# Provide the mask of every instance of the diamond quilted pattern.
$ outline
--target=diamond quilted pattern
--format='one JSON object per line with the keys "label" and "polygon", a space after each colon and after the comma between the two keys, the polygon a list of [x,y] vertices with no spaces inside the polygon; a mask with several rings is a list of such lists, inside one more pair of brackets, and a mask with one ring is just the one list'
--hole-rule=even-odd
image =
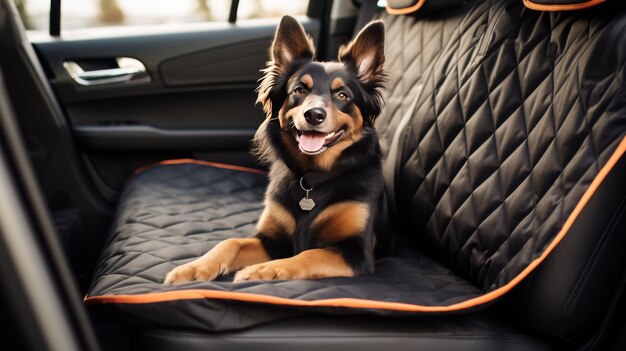
{"label": "diamond quilted pattern", "polygon": [[401,162],[400,203],[409,233],[439,252],[441,257],[459,272],[485,290],[492,290],[508,282],[540,254],[559,230],[590,183],[621,140],[626,130],[625,109],[618,96],[623,96],[624,64],[599,67],[593,60],[600,59],[599,51],[607,54],[604,28],[611,22],[604,14],[603,22],[591,16],[526,11],[517,2],[485,1],[475,6],[460,24],[459,37],[487,28],[486,35],[476,42],[453,37],[441,51],[451,54],[449,60],[442,56],[427,79],[423,79],[425,90],[411,123]]}
{"label": "diamond quilted pattern", "polygon": [[[413,252],[402,253],[397,257],[388,257],[377,261],[375,275],[358,278],[333,278],[305,281],[279,281],[232,283],[232,277],[223,277],[214,282],[192,282],[176,286],[162,285],[165,274],[176,266],[201,256],[222,240],[232,237],[247,237],[255,234],[255,224],[263,207],[261,202],[267,179],[262,175],[192,164],[180,164],[157,167],[140,174],[133,179],[124,192],[111,235],[98,266],[89,296],[114,295],[133,295],[182,290],[197,289],[220,291],[233,291],[311,301],[332,298],[356,298],[405,303],[427,301],[429,305],[449,305],[480,295],[481,291],[433,260]],[[202,328],[223,329],[234,328],[226,316],[233,312],[223,307],[205,313]],[[128,320],[145,323],[144,310],[116,304],[116,313]],[[278,318],[283,314],[262,313],[247,321],[250,325]],[[160,325],[189,326],[189,319],[180,318],[175,320],[160,321]],[[180,313],[177,305],[160,306],[160,314]],[[191,301],[201,310],[206,302]],[[241,328],[247,325],[241,322],[235,326]],[[341,309],[330,309],[336,313]]]}
{"label": "diamond quilted pattern", "polygon": [[381,142],[384,150],[410,104],[410,97],[414,96],[426,74],[436,62],[436,58],[440,56],[444,47],[444,43],[448,41],[454,33],[457,25],[463,18],[463,12],[458,10],[447,14],[443,17],[439,18],[407,16],[395,16],[382,12],[374,18],[384,21],[386,34],[385,51],[386,60],[385,69],[388,78],[384,92],[385,105],[376,122],[376,127],[381,137]]}
{"label": "diamond quilted pattern", "polygon": [[[113,227],[114,231],[106,246],[107,250],[98,266],[97,276],[105,278],[108,272],[135,267],[145,274],[156,266],[166,264],[168,268],[187,260],[200,256],[206,251],[207,245],[214,245],[224,239],[235,236],[242,237],[254,234],[254,227],[262,208],[260,200],[267,184],[264,176],[242,172],[217,169],[212,172],[206,172],[210,167],[191,164],[176,166],[164,166],[139,174],[126,189]],[[160,278],[151,280],[158,283]],[[100,283],[96,279],[95,286]]]}

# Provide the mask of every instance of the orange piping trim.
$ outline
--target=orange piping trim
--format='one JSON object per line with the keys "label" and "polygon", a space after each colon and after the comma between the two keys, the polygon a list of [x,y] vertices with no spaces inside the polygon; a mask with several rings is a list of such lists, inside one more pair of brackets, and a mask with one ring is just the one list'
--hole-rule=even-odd
{"label": "orange piping trim", "polygon": [[389,4],[386,5],[386,10],[389,14],[396,15],[403,15],[412,13],[418,10],[424,5],[425,1],[426,0],[419,0],[417,3],[411,6],[403,8],[395,9],[391,8]]}
{"label": "orange piping trim", "polygon": [[535,3],[530,0],[523,0],[524,5],[528,8],[533,10],[542,11],[571,11],[584,9],[598,5],[606,1],[607,0],[591,0],[586,2],[574,4],[553,4],[555,5],[539,4]]}
{"label": "orange piping trim", "polygon": [[392,310],[410,312],[446,312],[467,309],[493,301],[508,292],[531,273],[539,264],[543,262],[565,236],[575,221],[597,189],[626,151],[626,137],[625,135],[617,148],[607,162],[599,172],[583,195],[557,235],[540,256],[534,260],[519,274],[505,285],[486,294],[461,302],[446,306],[428,306],[350,298],[342,298],[305,301],[258,294],[210,290],[184,290],[134,295],[108,295],[87,297],[83,300],[86,304],[103,303],[113,303],[136,304],[163,302],[172,300],[209,298],[292,306],[312,306],[339,307]]}
{"label": "orange piping trim", "polygon": [[145,171],[152,168],[163,165],[190,164],[196,164],[220,168],[246,172],[260,174],[265,175],[268,173],[262,170],[246,167],[219,163],[192,159],[175,159],[171,160],[166,160],[145,166],[141,167],[134,171],[134,176]]}

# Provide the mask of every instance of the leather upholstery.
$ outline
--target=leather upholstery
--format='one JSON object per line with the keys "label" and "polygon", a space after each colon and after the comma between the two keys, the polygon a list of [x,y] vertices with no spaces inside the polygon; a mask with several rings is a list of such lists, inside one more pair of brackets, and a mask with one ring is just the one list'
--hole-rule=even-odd
{"label": "leather upholstery", "polygon": [[625,283],[626,262],[623,257],[622,248],[626,247],[626,183],[623,178],[626,173],[626,158],[623,157],[614,170],[605,180],[581,215],[581,220],[577,221],[566,238],[542,266],[526,281],[506,298],[502,307],[510,317],[514,317],[529,328],[543,334],[549,334],[572,343],[579,343],[593,337],[604,320],[612,313],[612,309]]}
{"label": "leather upholstery", "polygon": [[242,350],[275,351],[284,350],[317,351],[322,349],[339,350],[377,351],[384,349],[396,350],[463,351],[477,350],[484,351],[550,350],[551,346],[539,337],[527,335],[482,313],[468,316],[457,316],[453,318],[429,317],[418,319],[397,318],[391,319],[336,316],[320,316],[298,317],[239,331],[212,333],[200,332],[191,330],[151,329],[139,330],[133,337],[134,347],[153,350],[170,350],[181,349],[193,351],[198,350]]}

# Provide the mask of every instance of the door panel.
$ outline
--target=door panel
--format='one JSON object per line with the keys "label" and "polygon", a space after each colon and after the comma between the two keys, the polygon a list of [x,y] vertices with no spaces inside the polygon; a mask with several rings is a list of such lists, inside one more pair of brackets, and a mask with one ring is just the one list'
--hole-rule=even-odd
{"label": "door panel", "polygon": [[[255,92],[279,18],[270,20],[255,20],[241,21],[236,24],[220,23],[205,23],[173,27],[158,26],[146,28],[99,30],[91,30],[84,34],[69,34],[57,39],[31,37],[31,41],[45,67],[52,86],[68,117],[76,143],[83,154],[92,176],[104,194],[112,197],[136,167],[167,158],[184,158],[191,157],[258,167],[249,155],[250,140],[264,116],[259,106],[255,106]],[[64,62],[73,61],[84,71],[96,74],[119,71],[117,57],[125,57],[139,60],[145,67],[148,77],[116,83],[83,85],[74,80],[64,66]],[[315,40],[319,31],[319,21],[301,16],[300,21]]]}
{"label": "door panel", "polygon": [[207,89],[186,91],[178,89],[168,89],[172,91],[149,92],[139,95],[120,96],[112,98],[98,98],[64,103],[66,111],[74,127],[90,126],[131,125],[142,124],[162,128],[234,128],[255,129],[262,118],[262,113],[255,105],[254,83],[250,83],[247,87],[224,86]]}
{"label": "door panel", "polygon": [[246,83],[257,80],[259,75],[259,70],[262,69],[267,58],[267,51],[268,45],[271,41],[271,37],[265,37],[260,40],[254,40],[196,52],[167,60],[160,65],[160,72],[166,86],[183,86],[241,82]]}

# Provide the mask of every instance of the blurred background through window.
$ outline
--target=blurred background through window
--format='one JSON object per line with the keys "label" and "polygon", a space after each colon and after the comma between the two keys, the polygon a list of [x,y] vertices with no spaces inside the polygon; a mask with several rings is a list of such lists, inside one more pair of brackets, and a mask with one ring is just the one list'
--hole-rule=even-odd
{"label": "blurred background through window", "polygon": [[[231,4],[230,0],[62,0],[61,21],[62,30],[66,30],[113,26],[126,26],[205,22],[227,21]],[[279,17],[285,14],[296,15],[305,15],[309,0],[240,0],[237,13],[237,20]],[[50,0],[14,0],[27,29],[48,31],[49,22]]]}

